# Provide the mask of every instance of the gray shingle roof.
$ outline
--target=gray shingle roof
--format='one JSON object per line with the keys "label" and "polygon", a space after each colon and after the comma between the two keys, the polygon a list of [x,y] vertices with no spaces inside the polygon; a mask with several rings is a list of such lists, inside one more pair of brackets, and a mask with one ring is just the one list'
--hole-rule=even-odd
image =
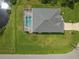
{"label": "gray shingle roof", "polygon": [[64,23],[61,19],[60,14],[60,9],[58,8],[33,8],[33,32],[64,32]]}

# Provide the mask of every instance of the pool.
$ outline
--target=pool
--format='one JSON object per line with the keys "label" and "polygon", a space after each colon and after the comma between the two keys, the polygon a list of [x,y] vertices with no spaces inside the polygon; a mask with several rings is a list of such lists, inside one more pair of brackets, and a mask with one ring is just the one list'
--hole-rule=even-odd
{"label": "pool", "polygon": [[32,16],[26,16],[26,26],[29,26],[27,27],[31,26],[32,22]]}
{"label": "pool", "polygon": [[0,28],[1,28],[7,25],[9,18],[9,16],[6,10],[0,9]]}

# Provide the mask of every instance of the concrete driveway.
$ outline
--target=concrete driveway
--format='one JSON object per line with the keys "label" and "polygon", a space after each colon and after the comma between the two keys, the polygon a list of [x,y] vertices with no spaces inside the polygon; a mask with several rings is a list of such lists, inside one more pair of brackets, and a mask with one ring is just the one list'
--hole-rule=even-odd
{"label": "concrete driveway", "polygon": [[64,23],[64,29],[67,30],[72,30],[79,31],[79,23]]}

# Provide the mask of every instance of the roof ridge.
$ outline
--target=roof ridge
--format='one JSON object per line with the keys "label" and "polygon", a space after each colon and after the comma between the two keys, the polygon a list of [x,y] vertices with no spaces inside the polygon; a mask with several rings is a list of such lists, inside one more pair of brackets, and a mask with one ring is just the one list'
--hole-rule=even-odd
{"label": "roof ridge", "polygon": [[[43,22],[44,24],[44,22],[49,20],[48,18],[47,20],[43,20],[41,23],[41,24],[39,24],[37,28],[35,30],[38,28],[39,28],[39,25],[40,27]],[[53,18],[57,12],[55,12],[53,16],[51,16],[50,20]]]}

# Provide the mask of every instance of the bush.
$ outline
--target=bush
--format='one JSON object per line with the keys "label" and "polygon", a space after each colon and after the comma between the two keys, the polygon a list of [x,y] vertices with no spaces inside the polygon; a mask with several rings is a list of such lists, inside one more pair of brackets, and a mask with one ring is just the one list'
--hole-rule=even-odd
{"label": "bush", "polygon": [[31,0],[26,0],[29,1]]}
{"label": "bush", "polygon": [[48,0],[41,0],[41,3],[46,4],[50,1]]}
{"label": "bush", "polygon": [[67,0],[63,2],[62,1],[61,6],[66,7],[68,7],[72,9],[74,8],[75,1],[73,0]]}
{"label": "bush", "polygon": [[11,14],[11,10],[7,10],[8,14]]}
{"label": "bush", "polygon": [[79,2],[79,0],[74,0],[75,2]]}
{"label": "bush", "polygon": [[51,0],[51,3],[56,4],[57,2],[57,0]]}
{"label": "bush", "polygon": [[66,7],[68,5],[64,2],[62,3],[61,4],[62,7]]}
{"label": "bush", "polygon": [[10,0],[11,4],[14,5],[17,3],[17,0]]}
{"label": "bush", "polygon": [[58,3],[57,2],[57,0],[41,0],[42,3],[45,4],[49,3],[54,4]]}
{"label": "bush", "polygon": [[75,4],[73,0],[71,0],[70,2],[69,0],[68,7],[72,9],[74,8],[74,4]]}

